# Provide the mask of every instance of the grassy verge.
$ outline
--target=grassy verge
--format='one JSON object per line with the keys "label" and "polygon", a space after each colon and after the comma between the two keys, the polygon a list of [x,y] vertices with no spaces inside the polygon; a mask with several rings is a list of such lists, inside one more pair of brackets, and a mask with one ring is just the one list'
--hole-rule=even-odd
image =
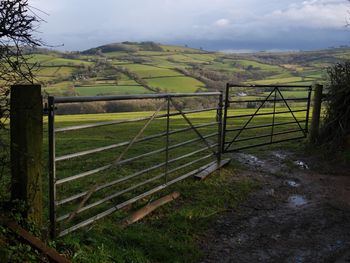
{"label": "grassy verge", "polygon": [[[140,222],[123,229],[120,228],[120,220],[127,214],[123,212],[118,212],[107,218],[98,222],[91,228],[87,228],[64,238],[58,241],[57,246],[62,247],[72,258],[74,262],[197,262],[202,257],[198,247],[198,240],[208,227],[210,223],[219,213],[234,207],[248,195],[256,185],[251,180],[244,180],[234,184],[230,182],[235,175],[232,166],[222,170],[220,176],[218,172],[205,181],[197,181],[190,179],[179,183],[161,194],[162,195],[175,189],[181,193],[181,197],[174,202],[161,208]],[[149,200],[142,200],[139,206],[145,205]]]}

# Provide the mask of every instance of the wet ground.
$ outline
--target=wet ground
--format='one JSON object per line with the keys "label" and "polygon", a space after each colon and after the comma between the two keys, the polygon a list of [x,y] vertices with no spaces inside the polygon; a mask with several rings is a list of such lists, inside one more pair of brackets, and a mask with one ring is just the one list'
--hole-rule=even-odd
{"label": "wet ground", "polygon": [[248,177],[258,182],[260,187],[242,204],[237,208],[223,215],[217,219],[201,244],[202,250],[205,256],[202,262],[291,262],[295,263],[324,262],[350,262],[350,174],[345,171],[336,176],[313,171],[311,162],[289,152],[271,152],[261,157],[245,154],[236,154],[232,157],[240,163],[233,179],[233,184]]}

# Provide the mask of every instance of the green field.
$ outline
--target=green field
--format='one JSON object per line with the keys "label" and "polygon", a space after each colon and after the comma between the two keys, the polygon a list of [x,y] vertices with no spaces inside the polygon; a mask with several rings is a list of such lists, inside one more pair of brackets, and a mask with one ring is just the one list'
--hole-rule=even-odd
{"label": "green field", "polygon": [[130,86],[116,85],[111,86],[107,85],[103,85],[101,86],[87,86],[83,87],[81,86],[75,87],[75,89],[80,96],[86,96],[107,95],[112,95],[133,94],[138,94],[148,93],[152,92],[139,85],[138,86],[134,86],[128,85]]}
{"label": "green field", "polygon": [[33,63],[38,62],[43,66],[77,66],[90,65],[93,63],[91,62],[90,62],[78,59],[68,59],[60,57],[59,54],[52,55],[48,55],[36,54],[35,55],[31,57],[28,61],[29,63]]}
{"label": "green field", "polygon": [[[293,77],[287,77],[285,78],[272,78],[250,82],[248,83],[256,84],[267,85],[272,84],[270,85],[277,84],[290,84],[303,85],[307,85],[315,79],[311,78]],[[297,84],[298,83],[300,84]]]}
{"label": "green field", "polygon": [[151,79],[147,79],[147,83],[153,87],[155,88],[159,88],[163,91],[174,92],[195,92],[199,89],[204,88],[206,87],[199,81],[195,79],[187,77],[181,76],[179,77],[155,78]]}
{"label": "green field", "polygon": [[137,73],[141,78],[163,77],[164,76],[183,76],[179,72],[172,70],[169,69],[156,67],[147,65],[137,64],[126,64],[122,66],[125,67],[132,71],[133,72]]}
{"label": "green field", "polygon": [[213,63],[209,65],[205,66],[205,68],[221,71],[238,72],[244,72],[244,69],[236,67],[234,62],[221,62],[219,63]]}
{"label": "green field", "polygon": [[271,65],[267,64],[260,63],[256,61],[246,60],[237,60],[236,63],[239,63],[237,64],[241,65],[246,68],[250,67],[266,71],[275,72],[280,72],[281,70],[282,69],[278,66]]}

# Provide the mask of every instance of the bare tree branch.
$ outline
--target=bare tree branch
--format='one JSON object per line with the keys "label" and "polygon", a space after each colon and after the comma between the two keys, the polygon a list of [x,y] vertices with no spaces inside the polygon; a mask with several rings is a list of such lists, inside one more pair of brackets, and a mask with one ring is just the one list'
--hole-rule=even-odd
{"label": "bare tree branch", "polygon": [[39,66],[31,60],[30,50],[42,45],[42,41],[36,37],[38,27],[44,20],[36,15],[36,11],[41,11],[29,5],[28,0],[0,0],[0,181],[5,166],[9,158],[7,140],[5,137],[9,134],[6,131],[6,123],[9,116],[9,89],[10,85],[22,83],[34,83],[34,73]]}

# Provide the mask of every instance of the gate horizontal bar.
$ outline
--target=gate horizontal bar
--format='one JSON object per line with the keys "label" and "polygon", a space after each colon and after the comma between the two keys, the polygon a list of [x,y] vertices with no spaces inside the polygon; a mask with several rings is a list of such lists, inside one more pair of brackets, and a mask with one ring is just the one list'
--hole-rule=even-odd
{"label": "gate horizontal bar", "polygon": [[61,237],[76,230],[88,225],[94,222],[99,219],[103,218],[122,208],[139,200],[157,192],[171,185],[187,178],[195,174],[204,170],[213,164],[214,163],[210,163],[183,175],[165,183],[146,192],[126,201],[111,208],[88,219],[78,224],[60,232],[58,237]]}
{"label": "gate horizontal bar", "polygon": [[[119,124],[123,124],[141,121],[148,120],[152,118],[152,116],[148,116],[148,117],[137,118],[133,119],[123,120],[118,120],[102,122],[86,124],[67,127],[59,128],[55,129],[55,133],[71,131],[85,129],[90,128],[94,128],[104,126],[114,125]],[[191,110],[185,111],[182,113],[186,114],[197,113],[215,110],[219,109],[217,107],[213,107],[213,108],[202,109],[198,110]],[[155,119],[167,117],[169,115],[165,114],[161,114],[154,117]],[[177,116],[182,114],[180,113],[175,112],[177,113],[170,113],[169,116]]]}
{"label": "gate horizontal bar", "polygon": [[111,125],[118,124],[122,124],[136,122],[145,120],[149,120],[151,117],[150,115],[149,117],[135,118],[136,119],[120,120],[110,121],[94,123],[80,125],[61,128],[59,128],[55,129],[55,133],[71,131],[89,128],[93,128],[98,127]]}
{"label": "gate horizontal bar", "polygon": [[[255,113],[250,114],[240,115],[227,116],[228,119],[235,118],[249,117],[254,116],[261,116],[277,114],[281,114],[290,113],[291,111],[287,110],[289,111],[275,112],[261,113],[253,114]],[[292,111],[293,113],[302,112],[306,112],[307,110],[308,109],[304,109],[300,110],[296,110]]]}
{"label": "gate horizontal bar", "polygon": [[[297,122],[293,121],[289,122],[286,122],[270,124],[262,125],[255,126],[242,128],[232,129],[226,129],[226,132],[231,132],[244,130],[253,129],[269,127],[275,126],[279,126],[293,124],[297,124]],[[299,123],[303,123],[307,121],[306,120],[303,120],[299,121]]]}
{"label": "gate horizontal bar", "polygon": [[309,85],[282,85],[278,84],[274,85],[246,85],[230,84],[230,83],[226,85],[231,88],[236,87],[257,87],[257,88],[261,87],[276,88],[274,87],[283,88],[309,88],[313,86]]}
{"label": "gate horizontal bar", "polygon": [[[163,173],[159,175],[151,178],[138,184],[132,186],[121,191],[115,193],[88,205],[83,207],[77,211],[75,212],[78,214],[92,208],[102,204],[119,196],[123,194],[131,191],[139,187],[144,185],[161,178],[165,176],[166,174],[167,173]],[[213,156],[213,154],[209,154],[209,155],[204,156],[195,160],[180,166],[168,171],[168,175],[176,171],[189,166],[198,162],[209,158]],[[57,218],[58,223],[59,222],[70,217],[71,213],[69,213]]]}
{"label": "gate horizontal bar", "polygon": [[[269,134],[256,136],[244,138],[242,139],[234,140],[234,142],[240,142],[252,140],[257,139],[269,137],[273,136],[286,134],[300,132],[306,132],[305,130],[295,129],[297,130],[292,130],[280,132],[275,133],[271,134],[271,133]],[[230,144],[230,142],[225,142],[225,144]]]}
{"label": "gate horizontal bar", "polygon": [[[122,182],[136,177],[146,173],[157,169],[162,167],[167,163],[165,162],[158,164],[149,168],[142,170],[130,175],[113,181],[102,185],[96,188],[95,192],[115,185]],[[87,193],[88,195],[89,191],[85,191],[70,197],[63,199],[59,201],[56,201],[56,206],[58,206],[75,200],[84,197]],[[208,150],[208,147],[205,147],[195,151],[176,158],[169,160],[168,163],[169,164],[194,155],[202,152]],[[215,147],[219,144],[214,144],[210,146],[212,147],[211,148]]]}
{"label": "gate horizontal bar", "polygon": [[218,96],[222,93],[218,92],[203,92],[199,93],[171,93],[149,94],[140,94],[130,95],[108,96],[88,96],[60,97],[55,97],[55,102],[56,104],[69,103],[86,102],[107,101],[117,101],[128,100],[151,99],[157,99],[170,97],[174,98],[183,97],[191,97],[214,96]]}
{"label": "gate horizontal bar", "polygon": [[279,102],[292,101],[290,102],[297,101],[308,101],[308,98],[288,98],[284,99],[279,99],[273,100],[275,99],[263,100],[244,100],[238,101],[230,100],[227,102],[232,103],[244,103],[261,102]]}
{"label": "gate horizontal bar", "polygon": [[271,142],[267,143],[263,143],[259,144],[251,145],[237,148],[228,150],[227,148],[225,151],[226,153],[240,151],[238,150],[242,150],[256,147],[268,145],[277,143],[290,141],[295,140],[307,138],[304,136],[300,136],[302,137],[297,137],[281,140]]}
{"label": "gate horizontal bar", "polygon": [[[65,178],[56,181],[56,185],[59,185],[64,183],[82,178],[87,176],[92,175],[97,173],[108,169],[114,166],[121,165],[125,164],[138,159],[141,158],[150,156],[159,153],[166,151],[166,148],[163,148],[143,154],[120,161],[119,162],[114,164],[114,163],[103,166],[92,170],[75,175]],[[197,139],[193,139],[180,143],[168,147],[168,150],[176,149],[176,148],[195,142],[202,140],[201,138],[195,138]],[[217,135],[217,133],[213,133],[205,136],[202,136],[206,139]]]}
{"label": "gate horizontal bar", "polygon": [[[89,150],[79,152],[66,155],[58,157],[57,156],[55,160],[56,162],[74,158],[83,156],[95,153],[101,152],[101,151],[113,149],[127,145],[132,141],[126,141],[116,144],[114,144],[97,148]],[[159,138],[166,135],[167,133],[165,132],[163,133],[147,136],[143,138],[134,141],[134,143],[142,142],[147,141],[153,139]],[[181,132],[187,131],[193,129],[190,127],[188,128],[180,129],[169,132],[169,135]],[[203,124],[195,126],[195,128],[200,128],[215,125],[219,123],[215,122],[214,122],[212,123]]]}

